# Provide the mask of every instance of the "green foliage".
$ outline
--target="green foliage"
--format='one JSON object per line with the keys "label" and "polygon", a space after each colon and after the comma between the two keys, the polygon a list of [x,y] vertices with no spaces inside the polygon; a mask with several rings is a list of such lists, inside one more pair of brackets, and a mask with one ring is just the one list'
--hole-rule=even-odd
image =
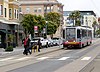
{"label": "green foliage", "polygon": [[46,20],[45,22],[44,16],[43,18],[40,14],[39,16],[34,16],[35,21],[37,21],[37,23],[33,24],[39,27],[39,34],[41,32],[46,25]]}
{"label": "green foliage", "polygon": [[8,42],[13,42],[13,38],[15,37],[11,34],[9,34],[8,37]]}
{"label": "green foliage", "polygon": [[27,15],[24,15],[24,17],[22,21],[21,22],[22,25],[24,29],[24,31],[26,35],[29,34],[34,34],[34,26],[38,26],[39,34],[40,32],[46,24],[45,21],[44,17],[43,17],[40,15],[36,16],[38,15],[25,14]]}
{"label": "green foliage", "polygon": [[81,21],[80,20],[76,20],[75,26],[76,25],[77,26],[81,26]]}
{"label": "green foliage", "polygon": [[97,23],[96,21],[93,21],[92,27],[94,27],[98,24]]}
{"label": "green foliage", "polygon": [[23,21],[22,19],[21,23],[24,29],[24,32],[27,36],[28,33],[32,33],[34,31],[32,31],[34,23],[37,23],[32,20],[34,20],[33,15],[29,14],[27,14],[23,16]]}
{"label": "green foliage", "polygon": [[100,33],[100,29],[96,31],[96,34],[99,35]]}
{"label": "green foliage", "polygon": [[78,26],[78,25],[81,26],[81,24],[80,18],[82,17],[79,11],[73,11],[69,16],[70,19],[75,20],[75,24],[73,25]]}
{"label": "green foliage", "polygon": [[50,12],[44,15],[46,20],[47,22],[48,20],[48,24],[46,25],[48,25],[47,30],[47,34],[50,35],[54,34],[59,26],[60,24],[60,14],[56,12]]}
{"label": "green foliage", "polygon": [[7,51],[13,51],[13,46],[9,46],[4,50]]}
{"label": "green foliage", "polygon": [[47,21],[51,21],[57,25],[58,28],[60,24],[60,14],[56,12],[50,12],[46,14],[45,13],[45,18]]}
{"label": "green foliage", "polygon": [[47,34],[50,35],[54,34],[55,33],[57,29],[57,25],[55,24],[51,21],[49,21],[47,25]]}
{"label": "green foliage", "polygon": [[56,32],[57,28],[58,26],[59,28],[60,22],[60,14],[55,12],[51,12],[47,14],[46,13],[45,18],[40,15],[36,16],[38,15],[34,15],[28,14],[24,15],[23,20],[22,19],[21,23],[24,29],[24,31],[26,35],[29,34],[34,34],[34,26],[38,26],[38,32],[41,33],[41,31],[42,31],[45,26],[46,28],[46,21],[48,21],[47,26],[47,33],[48,35],[53,34]]}

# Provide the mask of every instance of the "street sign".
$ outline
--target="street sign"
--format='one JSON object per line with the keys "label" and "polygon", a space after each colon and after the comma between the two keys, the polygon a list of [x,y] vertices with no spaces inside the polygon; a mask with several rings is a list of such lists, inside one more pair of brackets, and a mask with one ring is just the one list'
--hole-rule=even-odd
{"label": "street sign", "polygon": [[46,28],[43,28],[43,33],[46,33]]}
{"label": "street sign", "polygon": [[34,26],[34,33],[38,33],[38,26]]}
{"label": "street sign", "polygon": [[34,30],[38,30],[38,26],[34,26]]}

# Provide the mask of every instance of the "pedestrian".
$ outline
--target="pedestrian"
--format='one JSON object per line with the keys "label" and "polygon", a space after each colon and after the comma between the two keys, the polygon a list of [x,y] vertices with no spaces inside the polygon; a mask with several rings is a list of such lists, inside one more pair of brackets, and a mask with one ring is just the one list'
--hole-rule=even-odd
{"label": "pedestrian", "polygon": [[30,45],[30,41],[29,36],[25,38],[24,43],[24,50],[23,54],[28,55],[29,52],[31,54],[32,53],[31,50]]}
{"label": "pedestrian", "polygon": [[39,38],[37,45],[38,49],[38,52],[40,52],[41,43]]}
{"label": "pedestrian", "polygon": [[27,56],[27,42],[28,38],[25,38],[24,41],[24,50],[23,54],[26,54]]}

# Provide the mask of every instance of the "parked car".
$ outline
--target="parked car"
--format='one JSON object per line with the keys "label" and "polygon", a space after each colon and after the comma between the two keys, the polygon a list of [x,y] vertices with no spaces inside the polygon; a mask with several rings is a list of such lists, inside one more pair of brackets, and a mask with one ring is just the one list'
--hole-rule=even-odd
{"label": "parked car", "polygon": [[47,49],[48,45],[48,40],[41,37],[35,37],[37,38],[33,38],[31,41],[31,44],[36,43],[37,43],[40,38],[41,45],[44,47],[44,45]]}
{"label": "parked car", "polygon": [[51,38],[47,39],[48,41],[48,45],[49,47],[53,46],[53,40]]}
{"label": "parked car", "polygon": [[55,46],[63,44],[63,38],[52,38],[53,42],[53,43]]}
{"label": "parked car", "polygon": [[60,45],[59,44],[59,38],[52,38],[54,46]]}

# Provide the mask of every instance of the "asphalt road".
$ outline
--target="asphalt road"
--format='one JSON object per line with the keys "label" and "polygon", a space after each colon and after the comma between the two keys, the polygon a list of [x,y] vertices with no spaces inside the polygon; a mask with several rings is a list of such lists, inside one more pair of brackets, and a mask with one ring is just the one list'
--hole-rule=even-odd
{"label": "asphalt road", "polygon": [[[72,63],[73,63],[78,60],[82,61],[82,60],[86,61],[84,63],[92,59],[92,54],[88,56],[90,57],[86,58],[88,60],[85,60],[85,55],[89,53],[92,53],[93,51],[100,51],[98,50],[100,46],[100,42],[98,41],[94,43],[90,46],[80,49],[74,49],[60,50],[55,52],[49,53],[39,56],[35,57],[31,55],[29,56],[24,56],[23,58],[23,55],[19,55],[10,57],[7,61],[2,60],[4,61],[2,62],[6,62],[6,65],[0,67],[0,68],[2,72],[7,70],[3,70],[6,69],[10,70],[6,72],[58,72],[59,69],[59,71],[60,72],[61,72],[60,70],[64,68],[63,67],[67,65],[67,66],[71,64]],[[88,71],[88,69],[83,70],[80,72],[89,72],[89,71],[93,72],[92,71],[96,72],[94,67],[97,67],[95,66],[97,63],[97,59],[96,57],[95,61],[93,60],[95,65],[91,66],[91,69]],[[72,72],[76,71],[74,72],[76,72],[78,71],[72,70]],[[66,71],[62,71],[65,72],[70,72],[68,71],[64,70]],[[73,68],[73,64],[71,67],[70,65],[70,70],[72,66]],[[79,68],[81,67],[80,65]],[[100,52],[96,52],[98,53]],[[76,66],[78,66],[77,64]],[[66,66],[65,68],[67,68]]]}

